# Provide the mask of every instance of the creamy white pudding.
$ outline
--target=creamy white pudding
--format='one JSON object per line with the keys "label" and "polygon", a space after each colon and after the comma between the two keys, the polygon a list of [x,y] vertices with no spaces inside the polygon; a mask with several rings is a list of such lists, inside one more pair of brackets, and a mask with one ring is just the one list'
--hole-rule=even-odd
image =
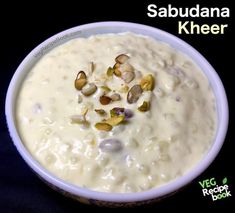
{"label": "creamy white pudding", "polygon": [[34,158],[48,170],[56,176],[73,184],[98,191],[113,192],[131,192],[144,191],[164,184],[183,175],[197,164],[211,147],[217,125],[216,113],[214,96],[207,79],[190,58],[167,44],[151,38],[130,33],[122,34],[107,34],[75,39],[57,47],[42,57],[29,73],[22,85],[18,96],[16,112],[17,124],[21,139]]}

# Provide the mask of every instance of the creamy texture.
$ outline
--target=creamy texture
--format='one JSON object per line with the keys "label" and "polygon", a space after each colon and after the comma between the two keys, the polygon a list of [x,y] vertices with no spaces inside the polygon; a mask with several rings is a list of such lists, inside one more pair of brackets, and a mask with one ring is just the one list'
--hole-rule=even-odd
{"label": "creamy texture", "polygon": [[[200,161],[211,146],[216,131],[216,116],[214,96],[207,79],[189,57],[171,47],[167,44],[150,38],[129,33],[119,34],[96,35],[88,38],[80,38],[72,40],[54,49],[44,56],[40,60],[32,69],[23,83],[18,98],[16,114],[18,129],[23,142],[34,158],[49,171],[59,178],[79,186],[99,191],[112,192],[131,192],[142,191],[159,186],[183,175]],[[129,55],[128,63],[134,68],[135,77],[130,83],[126,83],[120,78],[114,75],[108,78],[106,74],[107,68],[113,66],[116,58],[120,53]],[[94,125],[109,117],[109,110],[115,107],[123,107],[132,111],[133,115],[128,121],[113,127],[112,131],[100,131]],[[140,82],[143,77],[148,74],[153,74],[155,85],[153,91],[144,91],[136,103],[131,104],[127,103],[127,92],[124,88],[126,84],[130,88]],[[86,97],[74,87],[74,81],[79,70],[85,71],[89,83],[94,83],[97,87],[97,91],[90,96]],[[101,87],[105,85],[112,90],[106,95],[120,94],[121,100],[112,102],[107,105],[102,105],[99,100],[105,91]],[[72,122],[71,118],[80,116],[86,112],[87,125]],[[145,101],[150,101],[150,110],[142,113],[137,109]],[[111,144],[112,148],[100,145],[104,139],[115,139],[119,143]],[[100,116],[94,109],[104,109],[108,115]],[[95,65],[91,69],[91,62]]]}

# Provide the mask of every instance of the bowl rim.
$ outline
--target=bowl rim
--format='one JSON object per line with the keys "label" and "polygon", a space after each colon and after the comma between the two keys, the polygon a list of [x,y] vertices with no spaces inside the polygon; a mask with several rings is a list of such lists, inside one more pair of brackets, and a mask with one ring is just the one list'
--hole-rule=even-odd
{"label": "bowl rim", "polygon": [[[15,72],[8,87],[5,103],[5,112],[9,133],[18,151],[29,166],[47,182],[65,191],[77,196],[89,199],[111,202],[120,203],[144,201],[159,198],[178,190],[192,181],[200,175],[204,171],[205,171],[215,158],[219,152],[224,142],[228,126],[228,103],[224,87],[218,75],[214,69],[204,57],[195,49],[190,45],[179,38],[169,33],[154,27],[130,22],[107,21],[105,22],[98,22],[87,24],[77,26],[58,33],[41,43],[28,54],[21,63]],[[219,98],[219,103],[217,102],[218,109],[220,112],[220,122],[218,122],[217,132],[215,140],[213,144],[208,152],[201,161],[183,176],[171,181],[166,184],[146,191],[133,193],[115,193],[99,192],[73,185],[56,177],[44,168],[34,159],[21,140],[16,127],[14,115],[15,114],[14,105],[16,94],[16,86],[19,79],[23,80],[21,75],[26,68],[25,67],[32,59],[38,51],[56,39],[71,33],[79,31],[85,31],[94,28],[100,28],[98,27],[109,28],[127,28],[132,32],[134,28],[144,32],[145,36],[147,31],[169,40],[170,40],[176,44],[185,48],[194,62],[199,66],[198,62],[195,61],[200,61],[200,67],[203,67],[203,74],[207,69],[207,77],[210,82],[213,81],[216,87],[217,101]],[[180,49],[181,52],[184,52]]]}

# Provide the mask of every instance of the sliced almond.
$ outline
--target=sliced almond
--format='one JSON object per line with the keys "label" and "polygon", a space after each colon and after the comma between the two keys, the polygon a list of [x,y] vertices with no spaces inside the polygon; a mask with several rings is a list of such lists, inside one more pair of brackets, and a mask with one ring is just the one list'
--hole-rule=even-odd
{"label": "sliced almond", "polygon": [[109,97],[104,95],[99,98],[101,99],[99,99],[101,104],[103,105],[107,105],[113,100]]}
{"label": "sliced almond", "polygon": [[124,72],[123,72],[121,77],[125,82],[126,83],[130,83],[135,77],[135,73],[131,71],[126,71]]}
{"label": "sliced almond", "polygon": [[80,71],[77,75],[77,76],[74,83],[75,87],[77,90],[81,90],[86,84],[87,83],[87,79],[86,75],[84,71]]}
{"label": "sliced almond", "polygon": [[148,90],[152,91],[154,88],[154,78],[152,74],[149,74],[145,76],[141,79],[140,83],[141,87],[144,91],[150,91]]}
{"label": "sliced almond", "polygon": [[129,58],[129,56],[124,54],[119,54],[121,55],[118,55],[115,59],[116,62],[122,64],[124,64]]}
{"label": "sliced almond", "polygon": [[84,87],[83,87],[81,91],[83,95],[88,96],[89,96],[95,93],[97,89],[97,86],[93,83],[89,83],[89,84]]}
{"label": "sliced almond", "polygon": [[104,122],[98,122],[100,123],[96,123],[95,126],[98,130],[105,131],[111,131],[113,127],[111,127],[113,126],[109,124]]}

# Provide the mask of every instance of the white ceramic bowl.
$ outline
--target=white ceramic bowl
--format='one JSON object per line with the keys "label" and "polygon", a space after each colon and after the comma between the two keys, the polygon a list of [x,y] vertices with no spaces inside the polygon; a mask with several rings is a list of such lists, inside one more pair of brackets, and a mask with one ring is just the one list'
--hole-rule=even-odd
{"label": "white ceramic bowl", "polygon": [[[10,134],[15,145],[18,151],[25,161],[33,170],[37,174],[52,187],[70,196],[83,202],[104,205],[115,205],[117,206],[147,203],[157,199],[157,200],[174,192],[186,185],[198,176],[210,165],[217,155],[224,141],[228,124],[228,107],[226,95],[221,81],[213,68],[201,54],[188,44],[176,37],[164,31],[148,26],[138,24],[122,22],[100,22],[79,26],[62,32],[48,39],[38,46],[25,58],[16,71],[9,86],[6,99],[6,118]],[[55,47],[71,39],[79,37],[87,37],[95,34],[127,32],[125,31],[146,35],[169,44],[173,47],[190,56],[201,69],[207,77],[209,81],[216,98],[216,104],[218,120],[218,125],[215,138],[213,144],[208,152],[202,160],[190,171],[183,176],[163,186],[143,192],[122,194],[114,193],[105,193],[93,191],[73,185],[54,176],[40,165],[31,155],[25,147],[23,142],[20,137],[16,126],[15,117],[15,111],[17,95],[21,85],[30,69],[41,57],[43,55]]]}

